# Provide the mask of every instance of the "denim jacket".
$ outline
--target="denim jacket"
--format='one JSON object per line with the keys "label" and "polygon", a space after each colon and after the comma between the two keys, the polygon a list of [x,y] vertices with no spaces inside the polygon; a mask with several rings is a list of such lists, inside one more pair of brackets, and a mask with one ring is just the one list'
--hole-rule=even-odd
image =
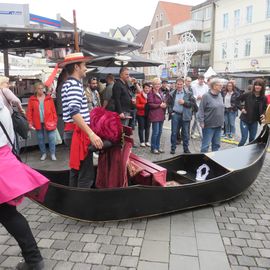
{"label": "denim jacket", "polygon": [[[195,99],[192,93],[193,92],[187,91],[183,89],[184,93],[184,95],[183,100],[185,101],[183,105],[183,121],[191,121],[192,117],[192,108],[194,103],[196,103]],[[171,115],[173,113],[173,109],[175,101],[177,90],[174,90],[171,92],[170,93],[168,101],[168,105],[169,119],[170,121]]]}

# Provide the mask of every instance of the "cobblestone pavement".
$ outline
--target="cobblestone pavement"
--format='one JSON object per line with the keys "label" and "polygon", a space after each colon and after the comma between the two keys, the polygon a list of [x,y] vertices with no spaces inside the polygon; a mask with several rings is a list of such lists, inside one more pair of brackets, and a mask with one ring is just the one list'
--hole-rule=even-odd
{"label": "cobblestone pavement", "polygon": [[[19,208],[29,222],[45,260],[46,269],[83,270],[136,270],[225,270],[229,269],[238,270],[270,270],[270,188],[269,184],[270,166],[270,156],[268,152],[263,168],[256,181],[251,188],[235,199],[217,206],[213,206],[152,218],[128,221],[101,223],[89,223],[81,222],[62,217],[46,210],[29,200],[25,200]],[[10,237],[4,228],[0,226],[0,269],[12,269],[21,258],[20,250],[13,238]],[[59,160],[57,164],[49,160],[42,164],[38,161],[38,152],[32,152],[28,154],[28,162],[33,166],[37,164],[46,167],[67,167],[67,162],[63,157],[65,151],[60,147],[57,152]],[[169,157],[169,138],[170,130],[165,126],[162,143],[167,153],[157,156],[151,155],[148,149],[137,148],[133,151],[149,159],[163,159]],[[193,153],[199,151],[199,140],[192,140],[190,147]],[[235,147],[231,145],[222,144],[222,148]],[[182,152],[182,146],[177,149],[178,153]]]}

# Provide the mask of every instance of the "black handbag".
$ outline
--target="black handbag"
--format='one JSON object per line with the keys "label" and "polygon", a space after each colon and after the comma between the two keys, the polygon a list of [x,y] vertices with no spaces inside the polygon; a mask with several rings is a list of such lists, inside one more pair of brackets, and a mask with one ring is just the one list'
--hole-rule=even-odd
{"label": "black handbag", "polygon": [[27,139],[28,136],[29,126],[28,122],[25,116],[22,114],[16,111],[13,111],[12,118],[14,131],[21,137],[24,139]]}
{"label": "black handbag", "polygon": [[[15,132],[21,137],[26,140],[28,136],[29,126],[28,122],[25,116],[22,114],[18,112],[13,110],[12,116],[13,127]],[[2,90],[1,91],[2,93],[8,103],[9,103],[9,101]]]}
{"label": "black handbag", "polygon": [[12,142],[4,126],[0,120],[0,127],[1,127],[9,142],[12,147],[12,152],[16,157],[20,162],[21,160],[21,159],[17,152],[15,148],[15,146]]}

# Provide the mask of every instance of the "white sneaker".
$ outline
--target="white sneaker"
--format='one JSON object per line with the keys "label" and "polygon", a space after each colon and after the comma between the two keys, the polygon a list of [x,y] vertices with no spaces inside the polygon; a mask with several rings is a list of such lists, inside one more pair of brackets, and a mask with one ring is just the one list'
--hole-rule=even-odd
{"label": "white sneaker", "polygon": [[46,153],[44,155],[43,153],[40,159],[42,161],[44,161],[45,160],[47,156]]}
{"label": "white sneaker", "polygon": [[148,148],[149,147],[151,146],[150,142],[146,142],[145,144]]}
{"label": "white sneaker", "polygon": [[99,154],[95,152],[93,152],[93,156],[96,160],[97,159],[99,158]]}
{"label": "white sneaker", "polygon": [[145,147],[147,145],[143,142],[141,143],[140,144],[141,147]]}
{"label": "white sneaker", "polygon": [[58,160],[57,159],[55,155],[56,154],[52,154],[51,156],[51,160],[54,161]]}

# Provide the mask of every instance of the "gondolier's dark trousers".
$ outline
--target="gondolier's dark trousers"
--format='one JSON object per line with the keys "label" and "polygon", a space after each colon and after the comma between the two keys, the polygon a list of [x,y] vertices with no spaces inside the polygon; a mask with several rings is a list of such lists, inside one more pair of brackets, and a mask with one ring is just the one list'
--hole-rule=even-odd
{"label": "gondolier's dark trousers", "polygon": [[15,239],[18,243],[22,251],[23,256],[25,261],[29,264],[35,264],[43,260],[42,258],[36,242],[34,238],[28,223],[24,216],[17,211],[16,207],[5,203],[0,205],[0,222],[6,229]]}

